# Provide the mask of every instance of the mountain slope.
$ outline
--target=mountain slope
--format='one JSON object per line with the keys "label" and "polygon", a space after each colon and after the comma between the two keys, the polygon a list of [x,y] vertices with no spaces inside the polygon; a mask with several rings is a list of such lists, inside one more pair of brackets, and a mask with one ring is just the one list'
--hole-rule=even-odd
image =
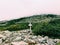
{"label": "mountain slope", "polygon": [[[40,15],[36,15],[28,17],[18,18],[20,19],[15,19],[7,21],[4,22],[4,21],[0,23],[0,29],[3,28],[7,28],[13,26],[11,25],[17,26],[15,25],[19,25],[22,24],[20,25],[26,24],[30,23],[28,22],[34,23],[38,23],[44,21],[49,21],[53,18],[60,18],[60,17],[54,14],[42,14]],[[27,26],[28,26],[29,25],[27,25]]]}

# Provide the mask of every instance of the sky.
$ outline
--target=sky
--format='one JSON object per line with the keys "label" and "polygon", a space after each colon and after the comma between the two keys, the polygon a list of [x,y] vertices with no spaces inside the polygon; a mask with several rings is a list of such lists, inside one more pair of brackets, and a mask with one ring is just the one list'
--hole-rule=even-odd
{"label": "sky", "polygon": [[31,16],[37,14],[60,14],[60,0],[0,0],[0,21],[5,20],[7,20],[19,18],[27,16]]}

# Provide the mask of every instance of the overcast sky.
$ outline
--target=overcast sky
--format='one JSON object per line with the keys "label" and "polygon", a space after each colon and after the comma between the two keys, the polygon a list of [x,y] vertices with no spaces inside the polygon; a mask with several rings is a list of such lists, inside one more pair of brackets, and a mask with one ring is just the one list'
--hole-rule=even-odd
{"label": "overcast sky", "polygon": [[60,14],[60,0],[0,0],[0,21],[3,20],[8,20],[22,17],[27,16],[33,15],[36,14],[45,14],[49,13],[56,14]]}

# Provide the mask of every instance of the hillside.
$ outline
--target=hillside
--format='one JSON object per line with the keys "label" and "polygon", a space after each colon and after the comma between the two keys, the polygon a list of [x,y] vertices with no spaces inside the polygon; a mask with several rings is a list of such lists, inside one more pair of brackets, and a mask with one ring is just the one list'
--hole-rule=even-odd
{"label": "hillside", "polygon": [[[35,23],[36,21],[36,23],[41,21],[42,20],[46,19],[46,18],[50,19],[48,18],[60,18],[60,16],[58,16],[54,14],[42,14],[40,15],[36,15],[28,17],[18,18],[20,19],[14,19],[7,21],[1,21],[0,24],[2,24],[3,25],[4,24],[8,24],[12,25],[10,24],[22,23],[29,23],[30,22]],[[1,25],[0,25],[0,26],[1,26]]]}
{"label": "hillside", "polygon": [[60,16],[59,15],[51,14],[43,14],[39,15],[36,15],[28,17],[18,18],[20,19],[15,19],[7,21],[4,22],[4,21],[0,23],[0,30],[3,31],[5,30],[14,31],[26,29],[29,29],[29,26],[28,25],[30,21],[32,24],[32,30],[35,35],[40,35],[49,36],[53,38],[54,37],[58,38],[57,37],[57,35],[60,39],[60,18],[59,20]]}

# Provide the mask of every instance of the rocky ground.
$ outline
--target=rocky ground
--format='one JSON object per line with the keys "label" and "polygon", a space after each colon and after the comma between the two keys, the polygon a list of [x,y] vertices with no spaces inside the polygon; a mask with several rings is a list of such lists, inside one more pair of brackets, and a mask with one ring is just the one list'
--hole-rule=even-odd
{"label": "rocky ground", "polygon": [[52,39],[47,36],[44,37],[39,35],[37,36],[32,34],[31,31],[30,32],[28,28],[27,30],[15,31],[11,31],[11,32],[7,30],[8,31],[0,31],[0,45],[57,45],[55,44],[60,42],[60,39]]}

